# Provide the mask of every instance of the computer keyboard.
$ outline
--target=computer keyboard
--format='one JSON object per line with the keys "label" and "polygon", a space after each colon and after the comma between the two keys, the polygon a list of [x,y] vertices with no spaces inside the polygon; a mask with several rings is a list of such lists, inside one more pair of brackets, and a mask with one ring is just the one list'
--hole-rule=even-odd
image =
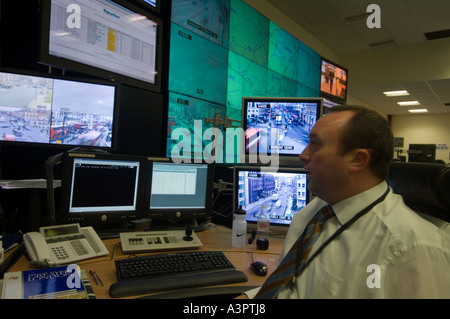
{"label": "computer keyboard", "polygon": [[197,251],[193,252],[179,252],[150,255],[118,260],[115,262],[117,274],[118,282],[112,285],[109,290],[111,297],[116,297],[135,296],[157,292],[177,289],[209,286],[245,282],[247,281],[247,276],[243,273],[237,270],[222,252],[218,251]]}

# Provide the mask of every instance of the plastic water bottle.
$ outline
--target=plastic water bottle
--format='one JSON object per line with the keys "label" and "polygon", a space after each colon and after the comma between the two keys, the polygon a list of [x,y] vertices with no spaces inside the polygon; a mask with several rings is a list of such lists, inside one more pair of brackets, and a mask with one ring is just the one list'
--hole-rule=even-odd
{"label": "plastic water bottle", "polygon": [[270,219],[269,215],[267,211],[267,206],[263,204],[261,207],[261,211],[259,215],[258,214],[257,225],[257,248],[263,250],[269,249],[268,248],[269,244],[270,226]]}
{"label": "plastic water bottle", "polygon": [[245,219],[246,217],[246,211],[242,209],[242,206],[239,206],[239,209],[235,210],[234,215],[234,217],[232,225],[232,246],[234,247],[241,248],[246,246],[246,241],[247,223]]}

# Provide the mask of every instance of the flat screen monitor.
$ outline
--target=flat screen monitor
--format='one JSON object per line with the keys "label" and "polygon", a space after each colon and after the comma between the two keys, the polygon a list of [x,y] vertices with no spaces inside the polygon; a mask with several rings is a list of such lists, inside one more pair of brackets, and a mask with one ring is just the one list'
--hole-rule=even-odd
{"label": "flat screen monitor", "polygon": [[39,61],[44,64],[60,68],[88,74],[139,87],[159,92],[161,87],[160,73],[161,69],[162,39],[162,20],[151,14],[149,10],[140,9],[127,1],[119,0],[60,0],[43,0],[41,11],[41,47]]}
{"label": "flat screen monitor", "polygon": [[144,212],[144,216],[153,220],[158,220],[168,222],[184,220],[195,220],[206,217],[210,214],[211,196],[213,168],[211,164],[203,163],[180,163],[157,161],[148,161],[148,175],[146,182],[146,196]]}
{"label": "flat screen monitor", "polygon": [[73,146],[83,146],[110,149],[115,149],[116,126],[117,120],[115,116],[117,107],[118,95],[117,85],[104,81],[89,82],[68,80],[6,72],[0,72],[0,141],[10,142],[35,143]]}
{"label": "flat screen monitor", "polygon": [[407,152],[408,154],[408,162],[417,162],[430,163],[434,163],[436,159],[436,144],[409,144],[409,148]]}
{"label": "flat screen monitor", "polygon": [[145,157],[100,153],[89,153],[67,152],[63,158],[63,166],[61,207],[59,218],[62,223],[79,223],[83,225],[98,226],[124,223],[130,220],[139,218],[142,201],[140,192],[144,181],[145,171]]}
{"label": "flat screen monitor", "polygon": [[151,7],[156,9],[157,7],[158,9],[160,5],[160,1],[154,0],[142,0],[142,4],[143,3]]}
{"label": "flat screen monitor", "polygon": [[348,71],[347,69],[332,62],[322,57],[321,64],[321,70],[320,91],[320,95],[339,102],[345,102],[347,98]]}
{"label": "flat screen monitor", "polygon": [[243,97],[242,116],[242,121],[245,132],[245,153],[250,159],[255,155],[278,153],[279,156],[296,161],[309,142],[309,132],[321,115],[323,102],[322,98],[292,98],[270,97]]}
{"label": "flat screen monitor", "polygon": [[293,216],[309,203],[310,199],[310,195],[307,186],[306,171],[300,168],[281,168],[275,172],[265,172],[258,166],[234,166],[234,198],[233,202],[234,210],[240,206],[246,211],[246,220],[248,224],[248,230],[254,230],[263,205],[267,207],[270,218],[272,232],[285,233],[292,220]]}
{"label": "flat screen monitor", "polygon": [[162,1],[166,1],[164,0],[134,0],[136,3],[137,4],[141,6],[146,10],[150,10],[159,14],[161,13],[162,9]]}

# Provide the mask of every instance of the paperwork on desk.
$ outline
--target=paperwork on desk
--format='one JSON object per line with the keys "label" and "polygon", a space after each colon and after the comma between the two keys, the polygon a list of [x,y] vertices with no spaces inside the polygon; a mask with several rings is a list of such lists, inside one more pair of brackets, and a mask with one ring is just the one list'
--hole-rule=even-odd
{"label": "paperwork on desk", "polygon": [[1,298],[4,299],[95,299],[95,295],[90,284],[85,271],[69,267],[73,265],[48,268],[5,273],[4,277]]}
{"label": "paperwork on desk", "polygon": [[[3,189],[20,189],[33,188],[46,189],[47,187],[47,180],[45,179],[25,179],[21,180],[0,180],[0,187]],[[54,180],[53,183],[53,188],[56,188],[61,186],[61,180]]]}

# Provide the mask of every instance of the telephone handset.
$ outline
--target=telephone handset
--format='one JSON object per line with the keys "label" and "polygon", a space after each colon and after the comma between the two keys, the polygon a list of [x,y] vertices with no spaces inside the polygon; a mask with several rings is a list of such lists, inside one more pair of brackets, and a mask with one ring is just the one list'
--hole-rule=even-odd
{"label": "telephone handset", "polygon": [[68,264],[74,262],[99,256],[103,256],[109,253],[100,238],[92,227],[82,227],[78,224],[70,224],[66,225],[62,225],[39,228],[39,232],[30,232],[23,235],[24,243],[29,256],[31,260],[30,265],[38,267],[50,267],[56,265]]}
{"label": "telephone handset", "polygon": [[23,238],[26,249],[31,260],[35,262],[42,262],[43,266],[48,263],[48,266],[52,266],[54,264],[51,257],[50,258],[50,253],[45,240],[43,236],[38,232],[30,232],[23,235]]}

